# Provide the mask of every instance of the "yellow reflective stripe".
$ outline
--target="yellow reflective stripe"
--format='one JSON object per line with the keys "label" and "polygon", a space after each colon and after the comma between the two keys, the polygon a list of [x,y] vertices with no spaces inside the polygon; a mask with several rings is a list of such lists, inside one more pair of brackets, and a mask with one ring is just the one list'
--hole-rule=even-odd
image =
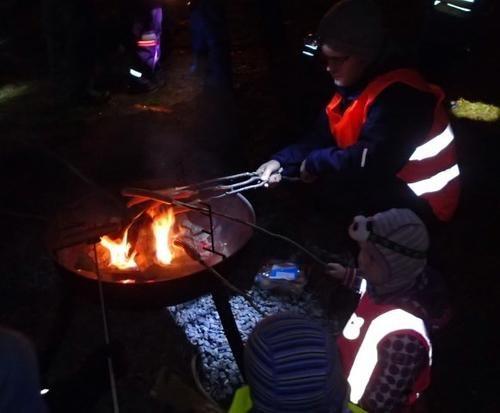
{"label": "yellow reflective stripe", "polygon": [[459,166],[456,164],[450,168],[444,171],[438,173],[430,178],[419,181],[412,183],[408,183],[408,185],[413,192],[418,196],[423,194],[432,192],[436,192],[440,190],[444,187],[452,180],[460,175]]}
{"label": "yellow reflective stripe", "polygon": [[[253,405],[251,399],[249,386],[245,385],[237,390],[234,395],[232,404],[227,413],[248,413],[251,409]],[[348,410],[352,413],[369,413],[353,403],[349,402],[347,405]]]}
{"label": "yellow reflective stripe", "polygon": [[421,145],[417,147],[409,159],[411,161],[420,161],[424,159],[430,158],[435,156],[447,147],[454,139],[453,132],[449,123],[444,131],[432,139]]}
{"label": "yellow reflective stripe", "polygon": [[250,394],[250,390],[249,386],[245,385],[238,389],[236,391],[234,395],[232,403],[228,413],[246,413],[250,411],[252,407],[252,402]]}
{"label": "yellow reflective stripe", "polygon": [[401,330],[412,330],[417,332],[426,340],[429,350],[429,366],[432,362],[432,347],[423,321],[419,318],[401,309],[395,309],[380,315],[371,322],[356,355],[355,359],[349,373],[348,380],[350,387],[350,401],[354,403],[358,403],[365,391],[367,385],[378,360],[377,345],[385,336],[393,332]]}

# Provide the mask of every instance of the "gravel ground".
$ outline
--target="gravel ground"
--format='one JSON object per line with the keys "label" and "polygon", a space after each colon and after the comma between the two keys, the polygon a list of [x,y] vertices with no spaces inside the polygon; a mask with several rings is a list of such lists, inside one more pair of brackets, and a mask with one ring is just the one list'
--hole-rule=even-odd
{"label": "gravel ground", "polygon": [[[203,296],[196,300],[176,306],[168,308],[176,322],[185,332],[190,342],[197,347],[200,355],[203,369],[203,383],[211,396],[218,401],[226,400],[242,383],[242,379],[226,338],[222,329],[218,313],[210,296]],[[259,311],[254,308],[241,296],[232,297],[230,301],[233,314],[243,340],[245,342],[257,323],[265,316],[271,315],[283,312],[291,312],[306,315],[313,318],[326,319],[326,315],[317,298],[310,291],[299,295],[274,294],[269,291],[254,287],[249,291],[249,295]]]}

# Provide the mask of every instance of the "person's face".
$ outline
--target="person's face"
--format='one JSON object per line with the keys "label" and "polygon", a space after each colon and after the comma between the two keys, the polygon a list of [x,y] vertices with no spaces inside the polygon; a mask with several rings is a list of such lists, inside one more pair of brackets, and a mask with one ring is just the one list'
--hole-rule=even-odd
{"label": "person's face", "polygon": [[321,47],[322,55],[326,62],[326,69],[330,74],[334,81],[335,85],[342,87],[348,87],[354,85],[362,76],[368,64],[367,60],[355,55],[348,55],[332,48],[324,43]]}
{"label": "person's face", "polygon": [[368,282],[375,286],[383,284],[389,280],[390,276],[390,270],[382,254],[369,242],[364,241],[359,243],[360,249],[358,256],[358,264],[359,268]]}

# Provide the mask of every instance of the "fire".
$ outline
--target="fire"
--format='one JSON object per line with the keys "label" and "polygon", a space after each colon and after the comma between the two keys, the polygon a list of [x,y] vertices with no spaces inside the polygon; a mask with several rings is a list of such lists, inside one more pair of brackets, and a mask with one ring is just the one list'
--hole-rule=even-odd
{"label": "fire", "polygon": [[175,217],[173,208],[164,209],[163,207],[156,206],[146,211],[147,215],[151,218],[152,222],[150,226],[139,227],[139,231],[134,246],[128,241],[128,231],[135,221],[124,231],[122,238],[114,240],[108,236],[101,237],[100,245],[104,247],[103,252],[109,254],[108,266],[117,268],[121,270],[132,269],[143,269],[155,263],[164,266],[170,265],[174,259],[173,242],[177,231],[174,231]]}
{"label": "fire", "polygon": [[137,268],[137,266],[134,259],[137,253],[134,251],[130,254],[131,244],[127,242],[128,232],[128,227],[124,233],[122,240],[113,241],[110,237],[106,236],[101,237],[101,245],[105,247],[109,251],[110,255],[110,265],[123,270],[128,269]]}
{"label": "fire", "polygon": [[171,247],[173,227],[175,221],[175,217],[172,208],[169,208],[166,212],[162,212],[153,217],[152,229],[155,237],[156,257],[159,264],[166,265],[170,264],[172,261],[174,256]]}

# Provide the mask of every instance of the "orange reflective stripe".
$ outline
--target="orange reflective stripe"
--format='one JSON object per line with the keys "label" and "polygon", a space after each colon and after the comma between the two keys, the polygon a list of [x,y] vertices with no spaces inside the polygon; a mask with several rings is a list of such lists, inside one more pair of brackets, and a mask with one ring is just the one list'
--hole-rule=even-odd
{"label": "orange reflective stripe", "polygon": [[150,47],[157,46],[157,41],[155,40],[140,40],[136,42],[139,47]]}

